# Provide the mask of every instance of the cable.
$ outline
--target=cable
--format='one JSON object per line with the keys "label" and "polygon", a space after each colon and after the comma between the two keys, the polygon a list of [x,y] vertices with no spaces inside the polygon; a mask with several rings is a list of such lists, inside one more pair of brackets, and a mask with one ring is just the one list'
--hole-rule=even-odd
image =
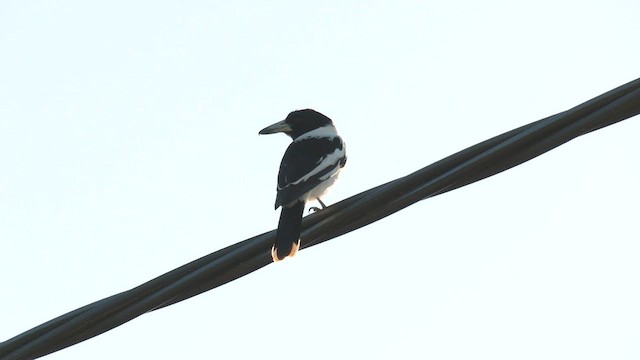
{"label": "cable", "polygon": [[[360,193],[304,218],[302,226],[302,249],[308,248],[377,221],[419,201],[459,188],[509,169],[555,148],[577,137],[640,114],[640,79],[637,79],[566,111],[512,130],[470,147],[406,176]],[[63,315],[0,343],[0,359],[30,359],[40,357],[86,340],[116,327],[145,313],[171,305],[215,288],[259,269],[271,263],[270,250],[276,230],[240,242],[193,261],[132,289],[98,301]]]}

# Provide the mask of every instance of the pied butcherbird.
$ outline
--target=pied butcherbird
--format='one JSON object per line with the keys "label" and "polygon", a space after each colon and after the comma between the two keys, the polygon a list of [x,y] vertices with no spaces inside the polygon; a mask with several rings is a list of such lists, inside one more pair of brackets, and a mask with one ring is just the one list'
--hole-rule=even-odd
{"label": "pied butcherbird", "polygon": [[324,115],[311,109],[292,111],[285,119],[261,130],[258,134],[270,134],[282,132],[291,137],[293,141],[286,150],[281,162],[277,182],[277,194],[274,208],[282,207],[276,237],[271,252],[274,261],[279,261],[289,256],[294,256],[299,249],[302,217],[304,212],[305,205],[308,200],[317,200],[324,209],[325,204],[319,199],[336,180],[347,159],[345,145],[331,119]]}

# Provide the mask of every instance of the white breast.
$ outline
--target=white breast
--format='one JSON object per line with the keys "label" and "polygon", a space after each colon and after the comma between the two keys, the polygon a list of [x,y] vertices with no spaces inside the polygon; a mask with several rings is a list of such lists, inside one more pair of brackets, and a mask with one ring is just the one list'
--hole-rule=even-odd
{"label": "white breast", "polygon": [[336,164],[335,168],[330,172],[324,176],[321,183],[313,189],[307,193],[302,195],[300,199],[305,201],[310,200],[315,200],[323,196],[327,191],[335,182],[338,178],[341,169],[339,164]]}

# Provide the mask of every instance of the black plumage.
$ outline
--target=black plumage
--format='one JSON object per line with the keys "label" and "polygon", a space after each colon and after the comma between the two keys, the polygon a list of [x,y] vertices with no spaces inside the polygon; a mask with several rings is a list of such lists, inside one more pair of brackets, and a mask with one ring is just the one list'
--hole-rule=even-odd
{"label": "black plumage", "polygon": [[327,175],[337,167],[343,167],[346,162],[346,156],[336,159],[323,168],[307,180],[296,184],[295,182],[313,171],[330,154],[337,150],[344,150],[344,145],[341,139],[337,136],[332,138],[323,137],[319,138],[310,138],[303,141],[295,141],[290,144],[285,153],[281,162],[280,169],[278,176],[278,189],[275,205],[276,209],[283,204],[287,204],[297,199],[300,195],[310,191],[314,188],[320,185],[322,177]]}
{"label": "black plumage", "polygon": [[346,164],[346,151],[344,142],[337,134],[335,127],[329,118],[311,109],[295,111],[289,114],[286,119],[261,130],[259,134],[268,134],[283,132],[293,139],[282,159],[279,172],[275,208],[282,207],[276,238],[272,251],[273,261],[279,261],[286,257],[295,255],[299,247],[300,239],[300,228],[305,205],[308,200],[318,200],[324,208],[320,198],[335,181],[341,168]]}

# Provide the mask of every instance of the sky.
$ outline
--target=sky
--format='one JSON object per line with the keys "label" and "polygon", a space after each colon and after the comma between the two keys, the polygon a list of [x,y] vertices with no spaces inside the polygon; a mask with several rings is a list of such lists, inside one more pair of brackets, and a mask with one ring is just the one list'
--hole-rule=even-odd
{"label": "sky", "polygon": [[[117,1],[5,1],[0,6],[0,272],[0,342],[88,303],[129,289],[192,260],[275,227],[280,213],[273,210],[278,163],[290,140],[284,135],[258,136],[258,131],[296,109],[313,108],[332,118],[347,145],[349,160],[334,190],[323,200],[329,204],[409,173],[487,138],[570,108],[640,76],[640,2],[632,1],[486,1],[327,1],[323,2]],[[419,203],[371,225],[299,253],[295,258],[273,265],[182,303],[142,316],[100,336],[48,356],[52,359],[205,358],[324,359],[328,358],[409,359],[636,359],[640,357],[640,261],[638,136],[640,125],[637,117],[576,139],[520,166],[477,183]],[[271,313],[283,307],[293,309],[289,320],[276,322]]]}

